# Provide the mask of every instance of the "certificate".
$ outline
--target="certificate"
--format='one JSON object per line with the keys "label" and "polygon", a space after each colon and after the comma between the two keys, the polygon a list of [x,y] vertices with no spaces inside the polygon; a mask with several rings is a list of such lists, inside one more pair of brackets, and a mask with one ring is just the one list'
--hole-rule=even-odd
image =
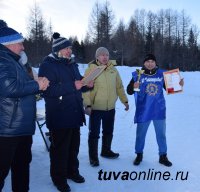
{"label": "certificate", "polygon": [[85,76],[82,80],[84,87],[86,85],[91,81],[98,77],[103,71],[107,66],[105,65],[101,66],[98,66],[89,72],[89,74]]}
{"label": "certificate", "polygon": [[167,94],[171,94],[178,93],[183,91],[183,87],[178,83],[181,81],[181,77],[180,74],[179,69],[173,69],[175,70],[171,70],[163,73],[164,77],[164,78],[166,89]]}

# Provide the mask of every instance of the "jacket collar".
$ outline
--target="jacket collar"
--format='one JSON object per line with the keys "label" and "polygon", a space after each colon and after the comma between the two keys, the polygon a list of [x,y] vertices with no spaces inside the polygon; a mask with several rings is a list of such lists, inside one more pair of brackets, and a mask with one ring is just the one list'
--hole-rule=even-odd
{"label": "jacket collar", "polygon": [[69,58],[71,59],[58,57],[58,55],[54,53],[50,53],[48,56],[53,58],[57,60],[62,62],[63,61],[67,64],[75,64],[76,63],[74,58]]}
{"label": "jacket collar", "polygon": [[144,69],[144,74],[148,75],[152,75],[156,74],[157,71],[159,67],[156,65],[157,66],[153,69],[151,70],[147,69],[144,65],[142,68],[143,71]]}
{"label": "jacket collar", "polygon": [[[114,60],[109,60],[106,68],[109,69],[107,68],[112,68],[115,64],[116,66],[116,61]],[[90,62],[89,65],[93,64],[94,65],[101,66],[101,64],[98,60],[94,60]]]}

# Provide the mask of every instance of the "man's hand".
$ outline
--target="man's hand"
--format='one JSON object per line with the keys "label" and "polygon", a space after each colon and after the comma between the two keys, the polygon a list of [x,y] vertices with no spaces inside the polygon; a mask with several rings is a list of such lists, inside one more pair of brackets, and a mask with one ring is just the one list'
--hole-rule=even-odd
{"label": "man's hand", "polygon": [[129,104],[128,103],[124,103],[125,107],[125,111],[128,111],[129,109]]}
{"label": "man's hand", "polygon": [[48,87],[49,85],[49,80],[45,77],[38,77],[38,79],[36,80],[39,86],[39,90],[45,91]]}
{"label": "man's hand", "polygon": [[94,80],[93,80],[87,83],[89,84],[85,85],[90,88],[92,88],[94,85]]}
{"label": "man's hand", "polygon": [[89,106],[85,108],[85,114],[89,116],[91,115],[92,110],[91,106]]}
{"label": "man's hand", "polygon": [[139,87],[140,83],[137,81],[138,82],[134,82],[134,89],[140,88]]}
{"label": "man's hand", "polygon": [[77,90],[80,90],[83,86],[83,82],[79,80],[76,80],[75,82],[75,86]]}
{"label": "man's hand", "polygon": [[184,79],[182,78],[179,83],[183,88],[184,83]]}

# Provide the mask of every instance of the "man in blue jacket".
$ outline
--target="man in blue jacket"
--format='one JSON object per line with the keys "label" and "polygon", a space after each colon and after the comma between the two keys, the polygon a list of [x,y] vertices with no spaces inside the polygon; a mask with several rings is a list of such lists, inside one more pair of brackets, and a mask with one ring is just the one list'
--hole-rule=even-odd
{"label": "man in blue jacket", "polygon": [[[134,165],[138,165],[142,162],[143,158],[143,152],[145,144],[145,140],[148,128],[152,121],[155,129],[156,136],[159,152],[159,163],[160,163],[168,167],[172,166],[172,163],[168,160],[167,153],[166,130],[166,107],[165,100],[163,92],[163,88],[165,88],[163,73],[164,71],[158,67],[155,55],[151,54],[147,54],[144,59],[144,63],[142,68],[143,72],[140,77],[140,81],[138,78],[138,74],[135,72],[132,73],[132,78],[127,88],[127,94],[135,96],[136,108],[134,122],[137,123],[136,139],[135,146],[135,152],[137,155],[133,163]],[[179,85],[183,86],[184,82],[181,80]],[[135,91],[136,88],[141,90],[139,92]]]}
{"label": "man in blue jacket", "polygon": [[45,78],[41,78],[36,81],[32,80],[19,62],[20,56],[20,52],[24,50],[23,42],[24,40],[21,34],[13,29],[8,27],[6,23],[2,20],[0,20],[0,89],[0,191],[2,191],[4,185],[4,181],[8,174],[11,168],[12,191],[17,192],[25,192],[29,191],[29,167],[32,157],[31,153],[32,137],[35,131],[36,102],[35,95],[40,90],[45,90],[48,85],[48,80]]}
{"label": "man in blue jacket", "polygon": [[[40,67],[39,76],[44,76],[48,78],[50,82],[48,89],[43,94],[45,100],[46,116],[46,124],[49,129],[51,142],[50,149],[50,172],[52,181],[59,191],[64,192],[68,192],[71,190],[67,182],[67,178],[73,180],[74,182],[81,183],[85,182],[85,178],[79,174],[79,162],[78,157],[80,142],[80,127],[85,123],[85,119],[82,98],[82,91],[86,91],[89,88],[83,87],[82,77],[79,72],[78,67],[74,60],[71,56],[72,52],[72,44],[68,39],[61,37],[59,33],[54,33],[53,38],[52,53],[45,57]],[[93,87],[92,82],[89,86]]]}

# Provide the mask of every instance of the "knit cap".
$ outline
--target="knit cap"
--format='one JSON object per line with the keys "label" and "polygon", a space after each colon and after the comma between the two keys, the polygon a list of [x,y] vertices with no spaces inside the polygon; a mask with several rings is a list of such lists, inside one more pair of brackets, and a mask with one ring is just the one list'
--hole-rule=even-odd
{"label": "knit cap", "polygon": [[109,56],[109,52],[107,48],[103,47],[99,47],[96,51],[95,57],[97,58],[99,56],[103,54],[108,54]]}
{"label": "knit cap", "polygon": [[63,37],[60,37],[60,34],[56,32],[53,34],[53,38],[52,51],[54,52],[58,52],[63,49],[69,47],[73,46],[72,45],[71,42],[67,39]]}
{"label": "knit cap", "polygon": [[147,54],[144,59],[144,63],[149,60],[152,60],[156,62],[156,58],[155,55],[151,54]]}
{"label": "knit cap", "polygon": [[0,44],[6,45],[19,43],[24,41],[24,39],[22,35],[15,30],[9,27],[8,27],[6,22],[2,20],[0,20]]}

